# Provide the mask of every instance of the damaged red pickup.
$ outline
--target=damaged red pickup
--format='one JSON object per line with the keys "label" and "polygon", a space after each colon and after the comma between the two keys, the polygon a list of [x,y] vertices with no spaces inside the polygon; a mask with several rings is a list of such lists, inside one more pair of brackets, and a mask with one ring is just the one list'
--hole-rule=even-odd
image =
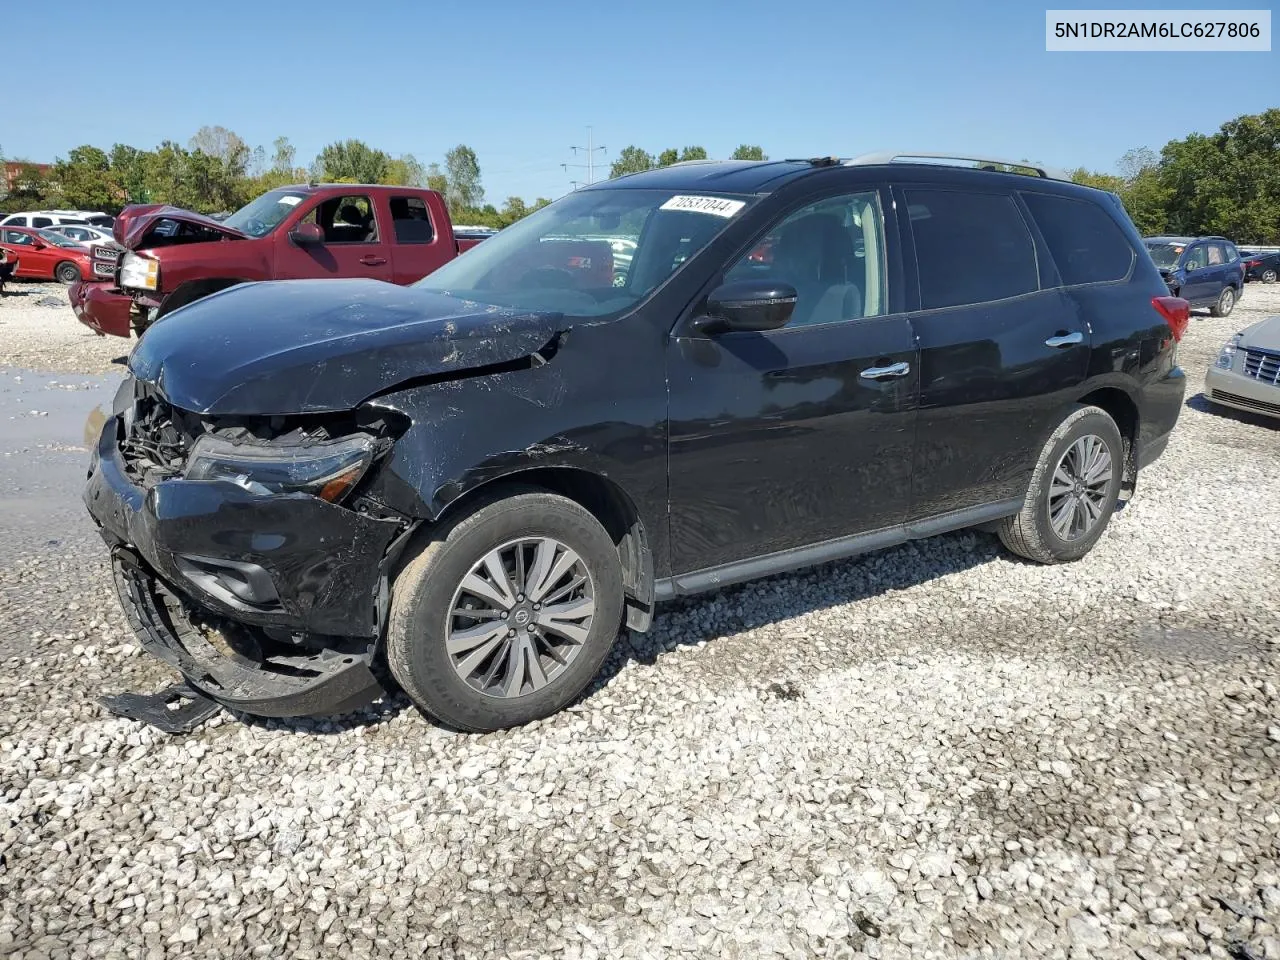
{"label": "damaged red pickup", "polygon": [[68,295],[77,319],[99,333],[129,338],[131,331],[141,334],[151,323],[181,306],[237,284],[266,280],[328,278],[369,278],[405,285],[419,280],[484,238],[455,232],[441,194],[432,190],[393,186],[338,184],[280,187],[261,196],[222,221],[167,205],[134,205],[126,208],[115,221],[114,235],[121,248],[102,246],[93,248],[93,276],[71,286]]}

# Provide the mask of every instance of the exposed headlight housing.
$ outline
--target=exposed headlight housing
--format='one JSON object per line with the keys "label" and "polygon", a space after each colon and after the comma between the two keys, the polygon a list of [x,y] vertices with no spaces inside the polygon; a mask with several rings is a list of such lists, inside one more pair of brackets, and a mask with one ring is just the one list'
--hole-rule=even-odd
{"label": "exposed headlight housing", "polygon": [[153,259],[141,257],[131,252],[126,252],[122,258],[119,280],[121,286],[154,291],[159,289],[159,262]]}
{"label": "exposed headlight housing", "polygon": [[357,484],[372,462],[377,442],[372,436],[358,434],[329,441],[297,444],[244,442],[235,443],[212,434],[205,434],[198,438],[192,449],[184,474],[186,480],[224,481],[233,483],[254,494],[264,496],[292,493],[306,493],[331,502],[338,502]]}
{"label": "exposed headlight housing", "polygon": [[1236,334],[1223,346],[1215,362],[1215,366],[1222,369],[1231,369],[1235,354],[1241,339],[1241,334]]}

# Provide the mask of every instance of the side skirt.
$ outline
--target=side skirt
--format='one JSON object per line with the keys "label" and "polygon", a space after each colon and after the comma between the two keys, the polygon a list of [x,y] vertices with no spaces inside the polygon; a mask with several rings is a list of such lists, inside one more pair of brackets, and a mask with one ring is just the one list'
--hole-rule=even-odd
{"label": "side skirt", "polygon": [[850,557],[900,544],[910,540],[921,539],[998,520],[1016,514],[1022,507],[1022,499],[1012,499],[964,509],[866,533],[844,537],[657,580],[654,589],[655,600],[661,601],[717,589],[727,586]]}

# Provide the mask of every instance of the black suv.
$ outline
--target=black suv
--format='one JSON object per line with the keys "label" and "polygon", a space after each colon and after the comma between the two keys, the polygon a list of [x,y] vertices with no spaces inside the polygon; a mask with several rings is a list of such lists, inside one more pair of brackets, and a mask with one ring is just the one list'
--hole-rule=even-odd
{"label": "black suv", "polygon": [[490,730],[543,718],[571,702],[592,680],[621,627],[647,630],[657,602],[961,528],[987,526],[1016,554],[1049,564],[1086,555],[1171,435],[1185,392],[1176,352],[1189,307],[1170,294],[1116,198],[1040,171],[988,171],[930,157],[687,163],[582,188],[503,231],[409,288],[370,280],[277,281],[240,285],[173,312],[141,337],[93,457],[84,499],[110,545],[120,597],[142,644],[211,698],[251,715],[337,714],[373,699],[392,677],[426,713],[462,730]]}

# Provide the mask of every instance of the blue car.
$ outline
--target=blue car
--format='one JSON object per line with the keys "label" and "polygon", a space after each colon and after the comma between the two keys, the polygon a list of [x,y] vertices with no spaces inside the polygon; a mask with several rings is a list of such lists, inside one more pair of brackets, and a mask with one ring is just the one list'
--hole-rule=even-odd
{"label": "blue car", "polygon": [[1144,242],[1153,261],[1173,294],[1189,301],[1192,307],[1208,307],[1214,317],[1224,317],[1230,314],[1242,291],[1244,283],[1244,265],[1234,244],[1222,237],[1190,237],[1159,236],[1144,238]]}

